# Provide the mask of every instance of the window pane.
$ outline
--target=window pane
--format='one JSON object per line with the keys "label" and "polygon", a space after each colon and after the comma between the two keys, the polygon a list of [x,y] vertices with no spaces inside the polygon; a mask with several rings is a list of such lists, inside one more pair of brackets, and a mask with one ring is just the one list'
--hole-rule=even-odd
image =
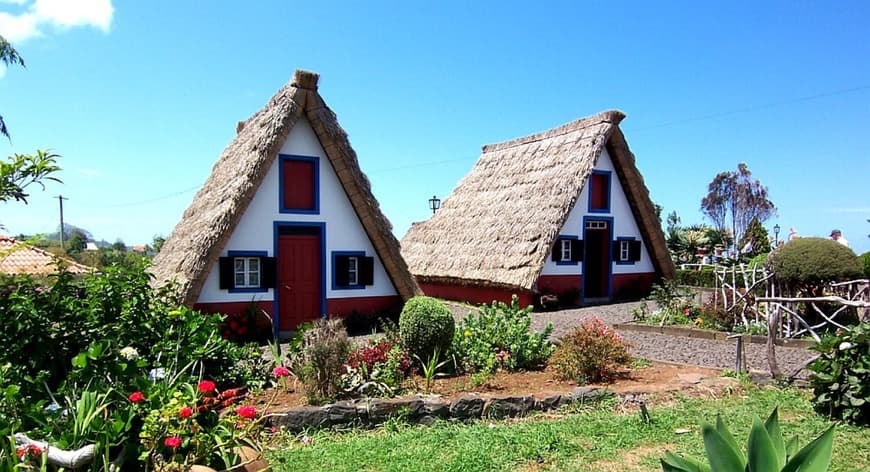
{"label": "window pane", "polygon": [[562,239],[561,242],[561,261],[571,261],[571,240]]}
{"label": "window pane", "polygon": [[629,259],[629,241],[620,241],[620,261],[628,261]]}
{"label": "window pane", "polygon": [[348,285],[358,285],[358,257],[348,257]]}
{"label": "window pane", "polygon": [[246,285],[245,282],[245,273],[243,272],[237,272],[234,277],[235,283],[234,285],[237,287],[243,287]]}

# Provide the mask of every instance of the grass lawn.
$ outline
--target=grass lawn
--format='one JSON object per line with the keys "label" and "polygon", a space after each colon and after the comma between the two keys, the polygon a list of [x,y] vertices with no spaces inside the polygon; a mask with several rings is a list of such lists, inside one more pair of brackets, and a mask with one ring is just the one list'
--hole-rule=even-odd
{"label": "grass lawn", "polygon": [[[658,459],[666,449],[704,458],[700,421],[714,422],[717,411],[722,414],[738,442],[745,443],[754,415],[764,419],[777,404],[785,437],[798,436],[801,447],[821,433],[830,423],[812,412],[807,392],[795,389],[762,388],[748,386],[722,398],[681,398],[659,407],[650,408],[651,424],[644,423],[635,409],[627,410],[611,400],[596,407],[556,416],[540,416],[509,422],[482,422],[466,425],[444,422],[428,427],[404,425],[396,419],[375,430],[343,432],[312,432],[310,444],[303,444],[300,436],[284,437],[267,456],[275,471],[512,471],[626,471],[661,470]],[[870,471],[870,430],[841,425],[835,429],[834,450],[830,471]]]}

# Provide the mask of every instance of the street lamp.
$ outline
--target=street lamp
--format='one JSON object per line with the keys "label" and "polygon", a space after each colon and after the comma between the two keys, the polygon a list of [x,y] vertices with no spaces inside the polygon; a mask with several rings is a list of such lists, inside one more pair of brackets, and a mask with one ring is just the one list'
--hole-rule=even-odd
{"label": "street lamp", "polygon": [[437,198],[434,194],[432,198],[428,200],[429,202],[429,208],[432,210],[433,214],[440,208],[441,200]]}
{"label": "street lamp", "polygon": [[774,233],[775,237],[775,247],[778,246],[778,236],[780,232],[781,228],[779,224],[776,224],[773,228]]}

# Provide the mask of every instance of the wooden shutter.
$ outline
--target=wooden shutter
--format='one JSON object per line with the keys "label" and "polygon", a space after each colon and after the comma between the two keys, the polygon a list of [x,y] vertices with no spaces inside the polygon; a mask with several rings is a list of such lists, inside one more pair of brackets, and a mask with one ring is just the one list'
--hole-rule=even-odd
{"label": "wooden shutter", "polygon": [[552,249],[551,256],[551,260],[554,262],[561,262],[561,244],[562,238],[557,238]]}
{"label": "wooden shutter", "polygon": [[349,256],[343,255],[337,255],[335,257],[334,272],[335,270],[334,278],[336,286],[348,286],[349,282]]}
{"label": "wooden shutter", "polygon": [[368,286],[373,285],[373,277],[374,257],[358,257],[358,263],[357,267],[358,271],[358,281],[360,285]]}
{"label": "wooden shutter", "polygon": [[219,257],[219,289],[226,290],[235,288],[234,277],[234,258],[230,257]]}
{"label": "wooden shutter", "polygon": [[621,261],[621,245],[622,241],[618,240],[612,241],[612,247],[611,245],[612,251],[612,261]]}
{"label": "wooden shutter", "polygon": [[583,260],[583,255],[584,245],[583,240],[571,240],[571,262],[578,262]]}
{"label": "wooden shutter", "polygon": [[272,257],[260,257],[260,267],[261,273],[260,288],[275,288],[276,272],[276,258]]}
{"label": "wooden shutter", "polygon": [[629,241],[629,259],[632,261],[640,261],[641,257],[641,241]]}

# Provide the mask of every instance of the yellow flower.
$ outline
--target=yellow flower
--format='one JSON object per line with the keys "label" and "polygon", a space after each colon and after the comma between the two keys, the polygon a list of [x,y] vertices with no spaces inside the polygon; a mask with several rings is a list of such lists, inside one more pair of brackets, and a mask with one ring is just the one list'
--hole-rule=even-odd
{"label": "yellow flower", "polygon": [[703,319],[701,317],[697,317],[694,321],[696,325],[701,325],[703,323]]}
{"label": "yellow flower", "polygon": [[471,331],[467,329],[464,332],[464,337],[470,337],[471,335]]}

